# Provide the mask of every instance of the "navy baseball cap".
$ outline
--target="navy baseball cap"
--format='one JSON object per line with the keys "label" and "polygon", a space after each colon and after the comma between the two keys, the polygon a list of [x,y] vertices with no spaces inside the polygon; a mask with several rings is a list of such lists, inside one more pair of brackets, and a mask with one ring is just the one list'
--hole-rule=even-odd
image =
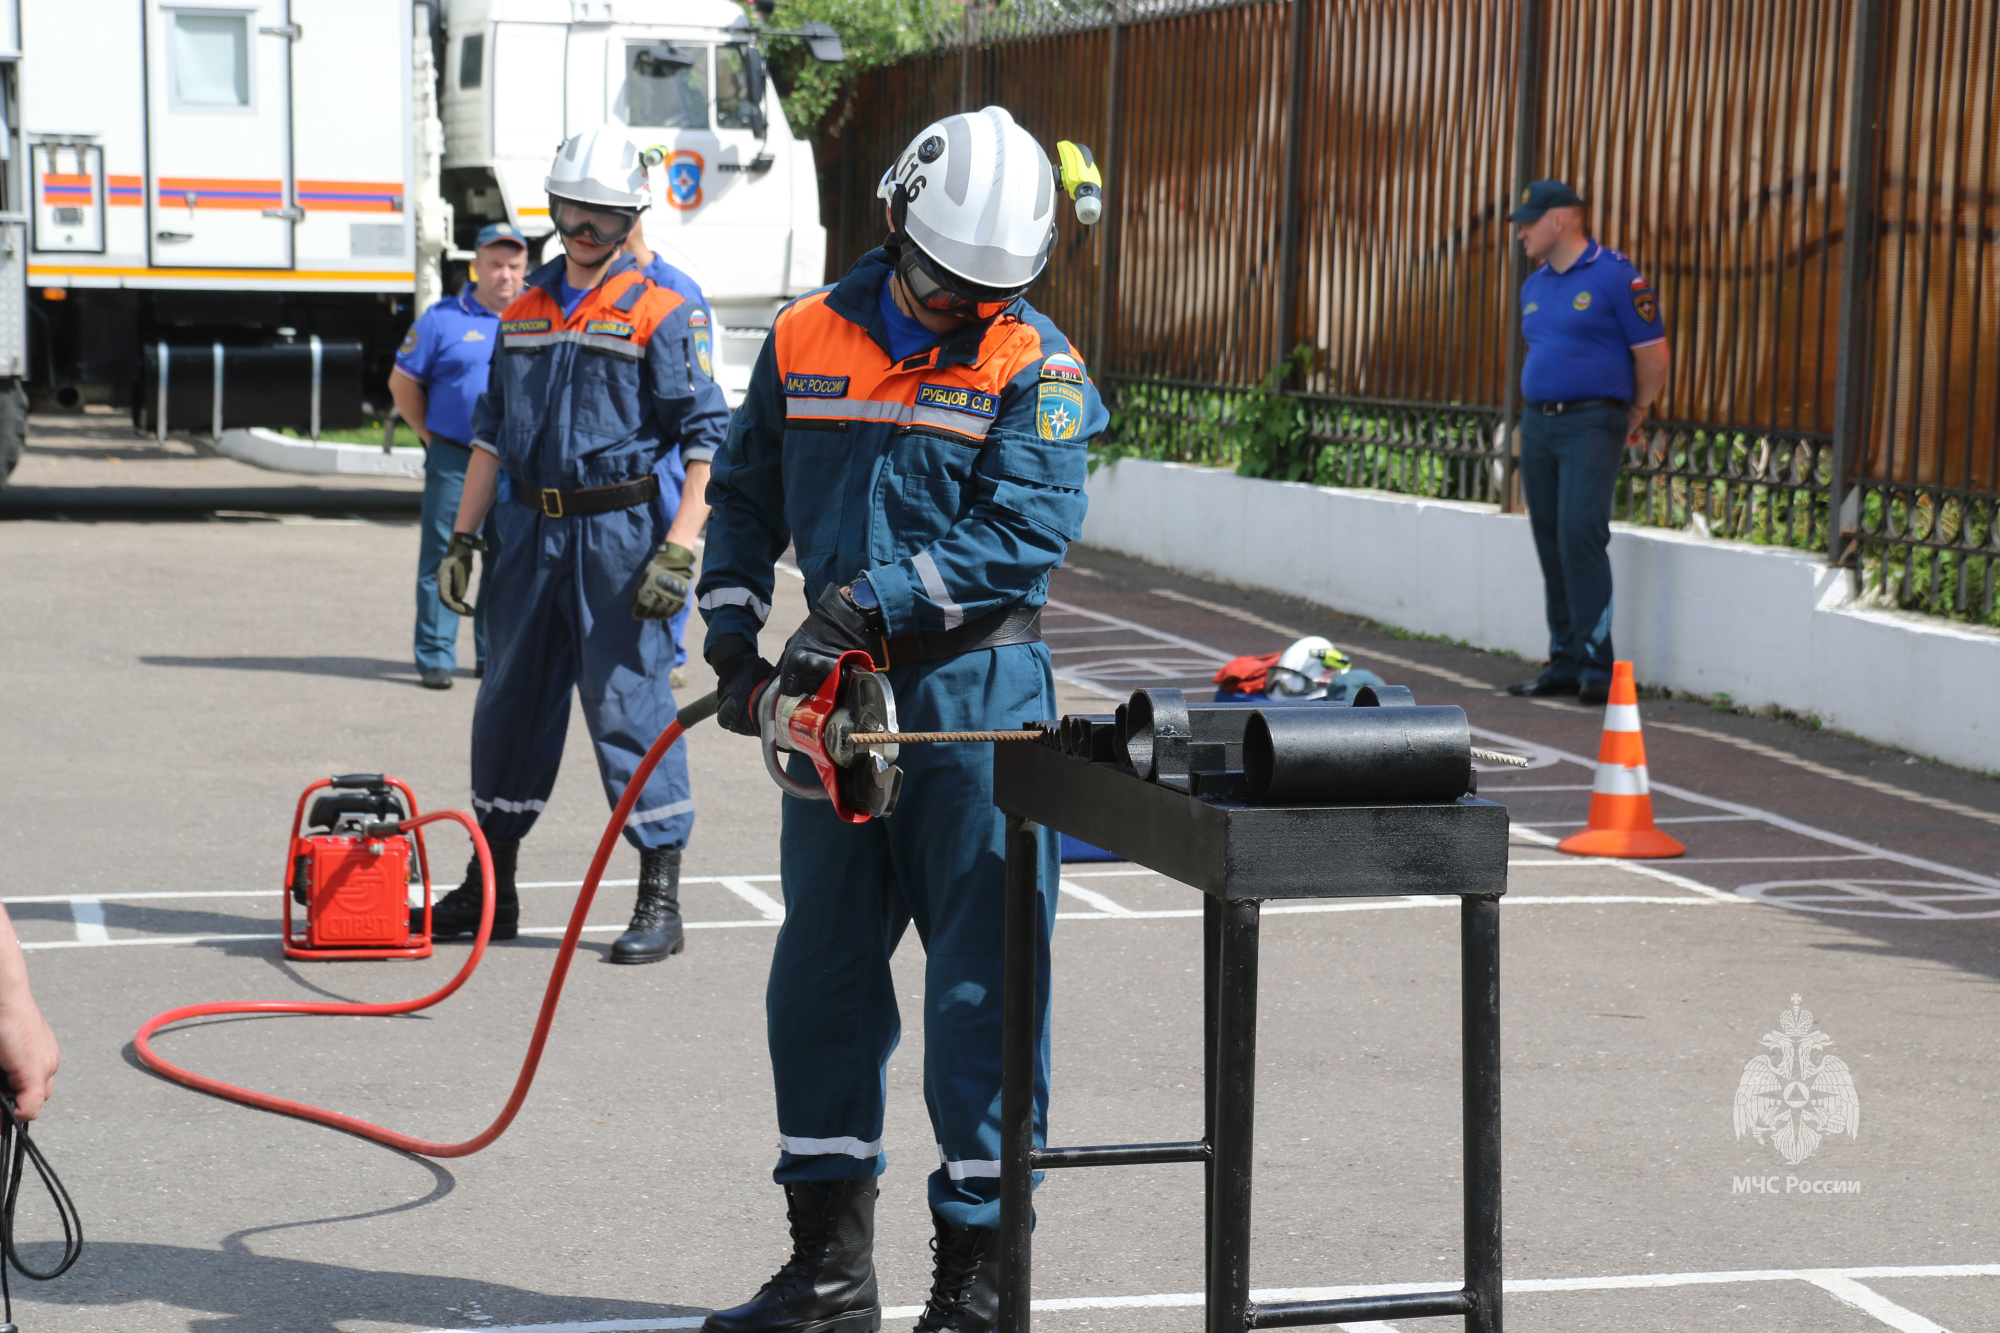
{"label": "navy baseball cap", "polygon": [[1584,200],[1565,183],[1553,180],[1539,180],[1530,183],[1521,193],[1519,205],[1507,216],[1510,222],[1529,223],[1538,219],[1550,209],[1569,206],[1578,207],[1584,206]]}
{"label": "navy baseball cap", "polygon": [[479,249],[493,243],[503,242],[519,246],[525,250],[527,246],[526,238],[511,223],[503,221],[484,226],[478,233],[474,249]]}

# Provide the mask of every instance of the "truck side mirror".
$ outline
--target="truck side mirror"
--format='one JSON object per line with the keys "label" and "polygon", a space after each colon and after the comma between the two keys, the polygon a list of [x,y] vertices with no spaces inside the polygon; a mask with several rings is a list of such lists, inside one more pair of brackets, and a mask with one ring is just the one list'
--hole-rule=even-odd
{"label": "truck side mirror", "polygon": [[823,23],[806,23],[801,29],[810,53],[817,60],[829,63],[839,63],[845,60],[843,44],[836,30],[830,25]]}
{"label": "truck side mirror", "polygon": [[761,140],[769,130],[764,106],[768,84],[768,72],[765,59],[761,51],[752,45],[744,49],[745,104],[753,123],[751,127]]}

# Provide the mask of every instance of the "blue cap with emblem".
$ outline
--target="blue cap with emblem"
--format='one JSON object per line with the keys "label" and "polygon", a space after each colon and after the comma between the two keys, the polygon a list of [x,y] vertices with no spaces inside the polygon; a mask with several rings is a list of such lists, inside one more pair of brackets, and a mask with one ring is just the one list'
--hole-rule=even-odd
{"label": "blue cap with emblem", "polygon": [[478,233],[474,249],[480,249],[492,243],[508,243],[525,249],[528,245],[526,239],[515,226],[508,222],[502,221],[484,226]]}
{"label": "blue cap with emblem", "polygon": [[1508,220],[1517,223],[1532,223],[1551,209],[1562,207],[1583,207],[1585,201],[1565,183],[1553,180],[1539,180],[1530,183],[1521,193],[1519,205],[1509,213]]}

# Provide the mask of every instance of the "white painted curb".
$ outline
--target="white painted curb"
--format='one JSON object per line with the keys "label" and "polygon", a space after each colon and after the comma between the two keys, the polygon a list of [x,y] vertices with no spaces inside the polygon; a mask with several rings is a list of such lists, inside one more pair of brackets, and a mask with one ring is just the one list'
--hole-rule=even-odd
{"label": "white painted curb", "polygon": [[395,448],[385,453],[379,446],[294,439],[264,428],[226,429],[212,447],[228,457],[269,470],[296,474],[374,476],[421,479],[424,474],[424,451],[419,448]]}
{"label": "white painted curb", "polygon": [[[1854,604],[1844,572],[1829,570],[1817,554],[1614,523],[1614,646],[1645,683],[1817,715],[1834,727],[1973,769],[2000,770],[2000,632]],[[1280,592],[1389,625],[1545,660],[1547,649],[1541,576],[1525,516],[1499,514],[1494,506],[1243,478],[1219,469],[1127,459],[1099,468],[1089,481],[1084,543],[1227,584]]]}

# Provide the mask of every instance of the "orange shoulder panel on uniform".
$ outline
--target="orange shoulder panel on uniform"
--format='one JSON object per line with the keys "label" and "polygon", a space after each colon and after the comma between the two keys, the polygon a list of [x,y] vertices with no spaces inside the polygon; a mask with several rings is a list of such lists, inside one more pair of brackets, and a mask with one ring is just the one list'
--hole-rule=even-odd
{"label": "orange shoulder panel on uniform", "polygon": [[938,367],[931,352],[893,364],[865,329],[828,307],[823,292],[801,299],[780,316],[775,331],[777,368],[789,422],[832,420],[878,422],[897,427],[933,430],[983,441],[998,413],[1000,392],[1018,371],[1039,356],[1039,337],[1032,328],[1013,320],[998,321],[985,332],[977,364]]}

